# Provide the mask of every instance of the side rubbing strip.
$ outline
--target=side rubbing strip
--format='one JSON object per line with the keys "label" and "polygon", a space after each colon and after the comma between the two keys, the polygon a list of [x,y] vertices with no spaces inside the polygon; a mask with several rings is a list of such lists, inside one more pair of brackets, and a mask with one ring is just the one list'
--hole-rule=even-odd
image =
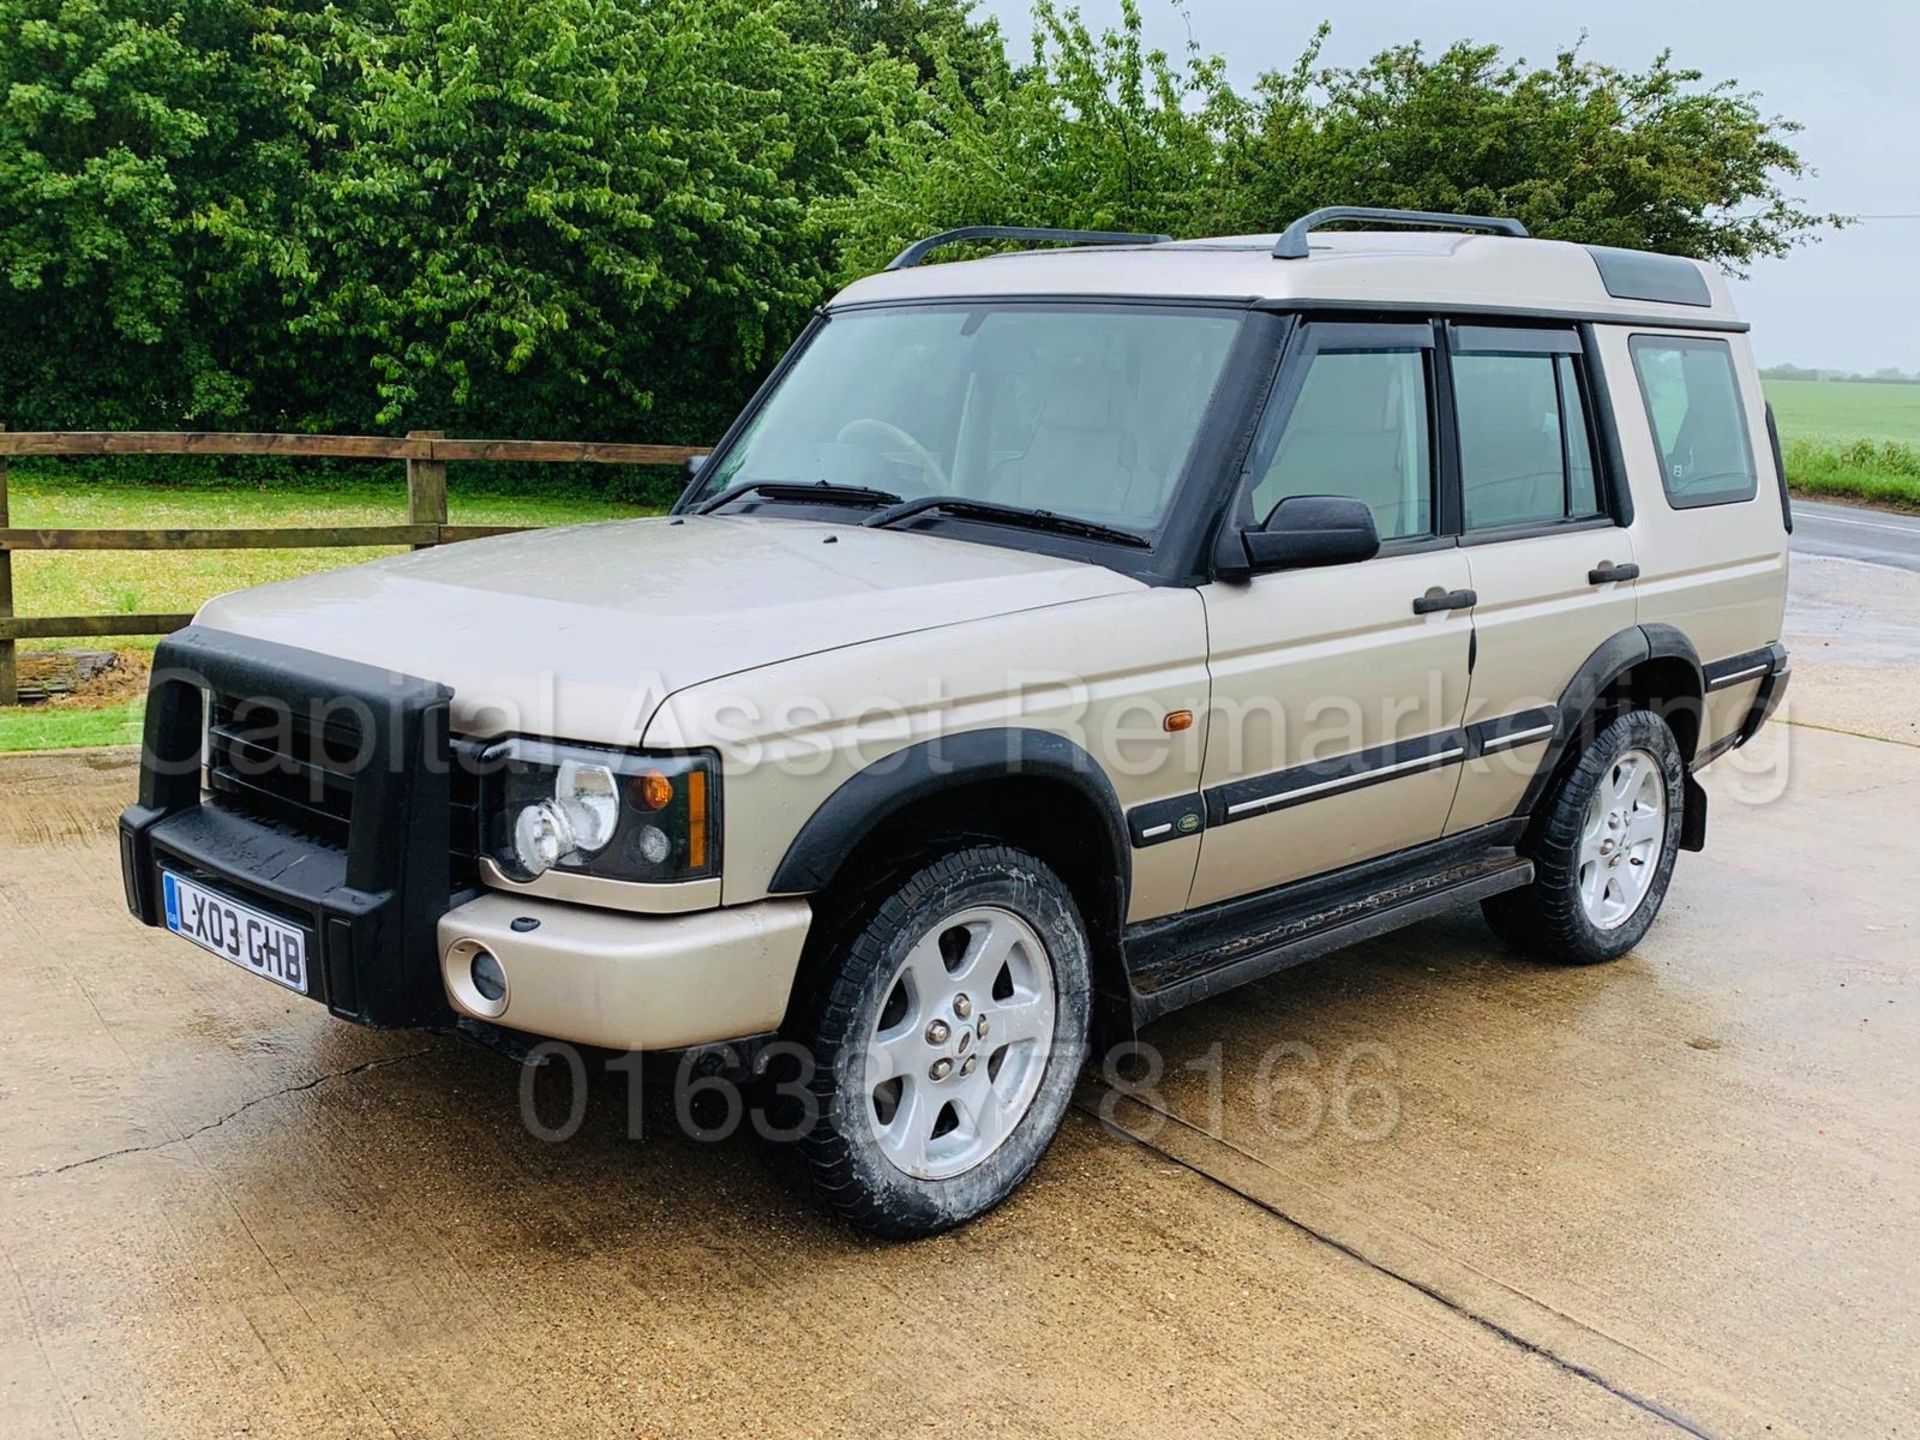
{"label": "side rubbing strip", "polygon": [[1218,786],[1205,792],[1207,824],[1230,824],[1407,775],[1546,740],[1554,734],[1560,711],[1553,705],[1481,721],[1465,729],[1445,731]]}
{"label": "side rubbing strip", "polygon": [[1362,784],[1410,770],[1428,768],[1464,757],[1466,749],[1462,746],[1389,765],[1378,766],[1352,775],[1333,778],[1280,791],[1264,797],[1228,804],[1225,812],[1229,819],[1245,814],[1272,808],[1337,790],[1354,788]]}
{"label": "side rubbing strip", "polygon": [[1485,754],[1544,739],[1552,734],[1555,728],[1553,724],[1549,723],[1520,731],[1508,733],[1486,741],[1480,746],[1480,753]]}
{"label": "side rubbing strip", "polygon": [[1458,762],[1466,757],[1469,743],[1465,731],[1449,730],[1232,782],[1206,791],[1207,821],[1216,825],[1246,820],[1335,794],[1345,793],[1412,773]]}
{"label": "side rubbing strip", "polygon": [[1777,644],[1766,648],[1744,653],[1709,663],[1702,667],[1705,687],[1709,692],[1734,685],[1752,681],[1784,666],[1786,655],[1785,648]]}
{"label": "side rubbing strip", "polygon": [[1555,731],[1559,713],[1557,706],[1546,706],[1477,722],[1468,729],[1468,739],[1474,755],[1495,753],[1548,739]]}

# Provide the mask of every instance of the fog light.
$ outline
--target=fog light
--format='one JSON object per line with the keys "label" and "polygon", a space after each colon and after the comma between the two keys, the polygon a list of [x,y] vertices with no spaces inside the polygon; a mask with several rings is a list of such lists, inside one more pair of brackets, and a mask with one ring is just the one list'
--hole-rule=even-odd
{"label": "fog light", "polygon": [[490,951],[482,949],[475,952],[470,963],[470,976],[475,989],[488,1003],[498,1003],[506,996],[507,984],[504,971],[497,959]]}

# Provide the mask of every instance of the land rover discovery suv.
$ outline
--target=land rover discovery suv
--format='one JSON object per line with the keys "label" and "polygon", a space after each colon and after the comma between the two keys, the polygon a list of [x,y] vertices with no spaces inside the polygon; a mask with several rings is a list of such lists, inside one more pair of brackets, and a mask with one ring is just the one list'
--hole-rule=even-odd
{"label": "land rover discovery suv", "polygon": [[[1782,696],[1789,504],[1745,329],[1713,269],[1679,258],[1532,239],[1512,220],[1331,209],[1273,235],[1211,239],[976,229],[930,237],[826,305],[701,466],[670,515],[474,541],[217,598],[157,653],[139,799],[120,824],[131,911],[361,1024],[466,1028],[617,1050],[782,1053],[802,1168],[831,1212],[887,1236],[923,1235],[977,1216],[1020,1185],[1060,1125],[1085,1054],[1180,1006],[1452,906],[1478,901],[1497,936],[1547,961],[1608,961],[1640,943],[1708,817],[1698,770],[1753,735]],[[1031,249],[923,264],[951,242],[1013,242]]]}

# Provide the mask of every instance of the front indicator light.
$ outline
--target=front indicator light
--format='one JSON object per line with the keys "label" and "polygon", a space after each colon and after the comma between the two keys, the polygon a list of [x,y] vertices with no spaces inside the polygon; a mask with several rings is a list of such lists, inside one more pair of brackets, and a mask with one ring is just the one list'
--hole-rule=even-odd
{"label": "front indicator light", "polygon": [[707,776],[705,770],[693,770],[688,777],[688,799],[689,865],[696,870],[705,869],[707,862],[708,840]]}

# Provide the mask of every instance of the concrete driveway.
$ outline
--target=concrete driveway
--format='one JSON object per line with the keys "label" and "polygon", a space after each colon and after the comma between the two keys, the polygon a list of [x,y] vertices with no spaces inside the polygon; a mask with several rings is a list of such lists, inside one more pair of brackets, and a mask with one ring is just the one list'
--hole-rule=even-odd
{"label": "concrete driveway", "polygon": [[[110,824],[135,778],[125,756],[16,759],[0,769],[0,1223],[0,1433],[10,1436],[977,1435],[1897,1435],[1920,1431],[1920,956],[1913,923],[1920,862],[1919,576],[1811,557],[1796,576],[1794,719],[1714,769],[1711,848],[1683,859],[1666,912],[1641,951],[1610,968],[1560,971],[1512,959],[1469,911],[1271,979],[1148,1030],[1166,1073],[1127,1096],[1090,1077],[1059,1144],[1015,1201],[967,1231],[905,1248],[853,1239],[800,1205],[743,1139],[707,1145],[682,1134],[659,1084],[630,1112],[623,1077],[597,1076],[579,1134],[548,1145],[520,1123],[518,1070],[450,1038],[357,1031],[124,916]],[[549,1122],[566,1109],[566,1075],[547,1070],[534,1089]]]}

